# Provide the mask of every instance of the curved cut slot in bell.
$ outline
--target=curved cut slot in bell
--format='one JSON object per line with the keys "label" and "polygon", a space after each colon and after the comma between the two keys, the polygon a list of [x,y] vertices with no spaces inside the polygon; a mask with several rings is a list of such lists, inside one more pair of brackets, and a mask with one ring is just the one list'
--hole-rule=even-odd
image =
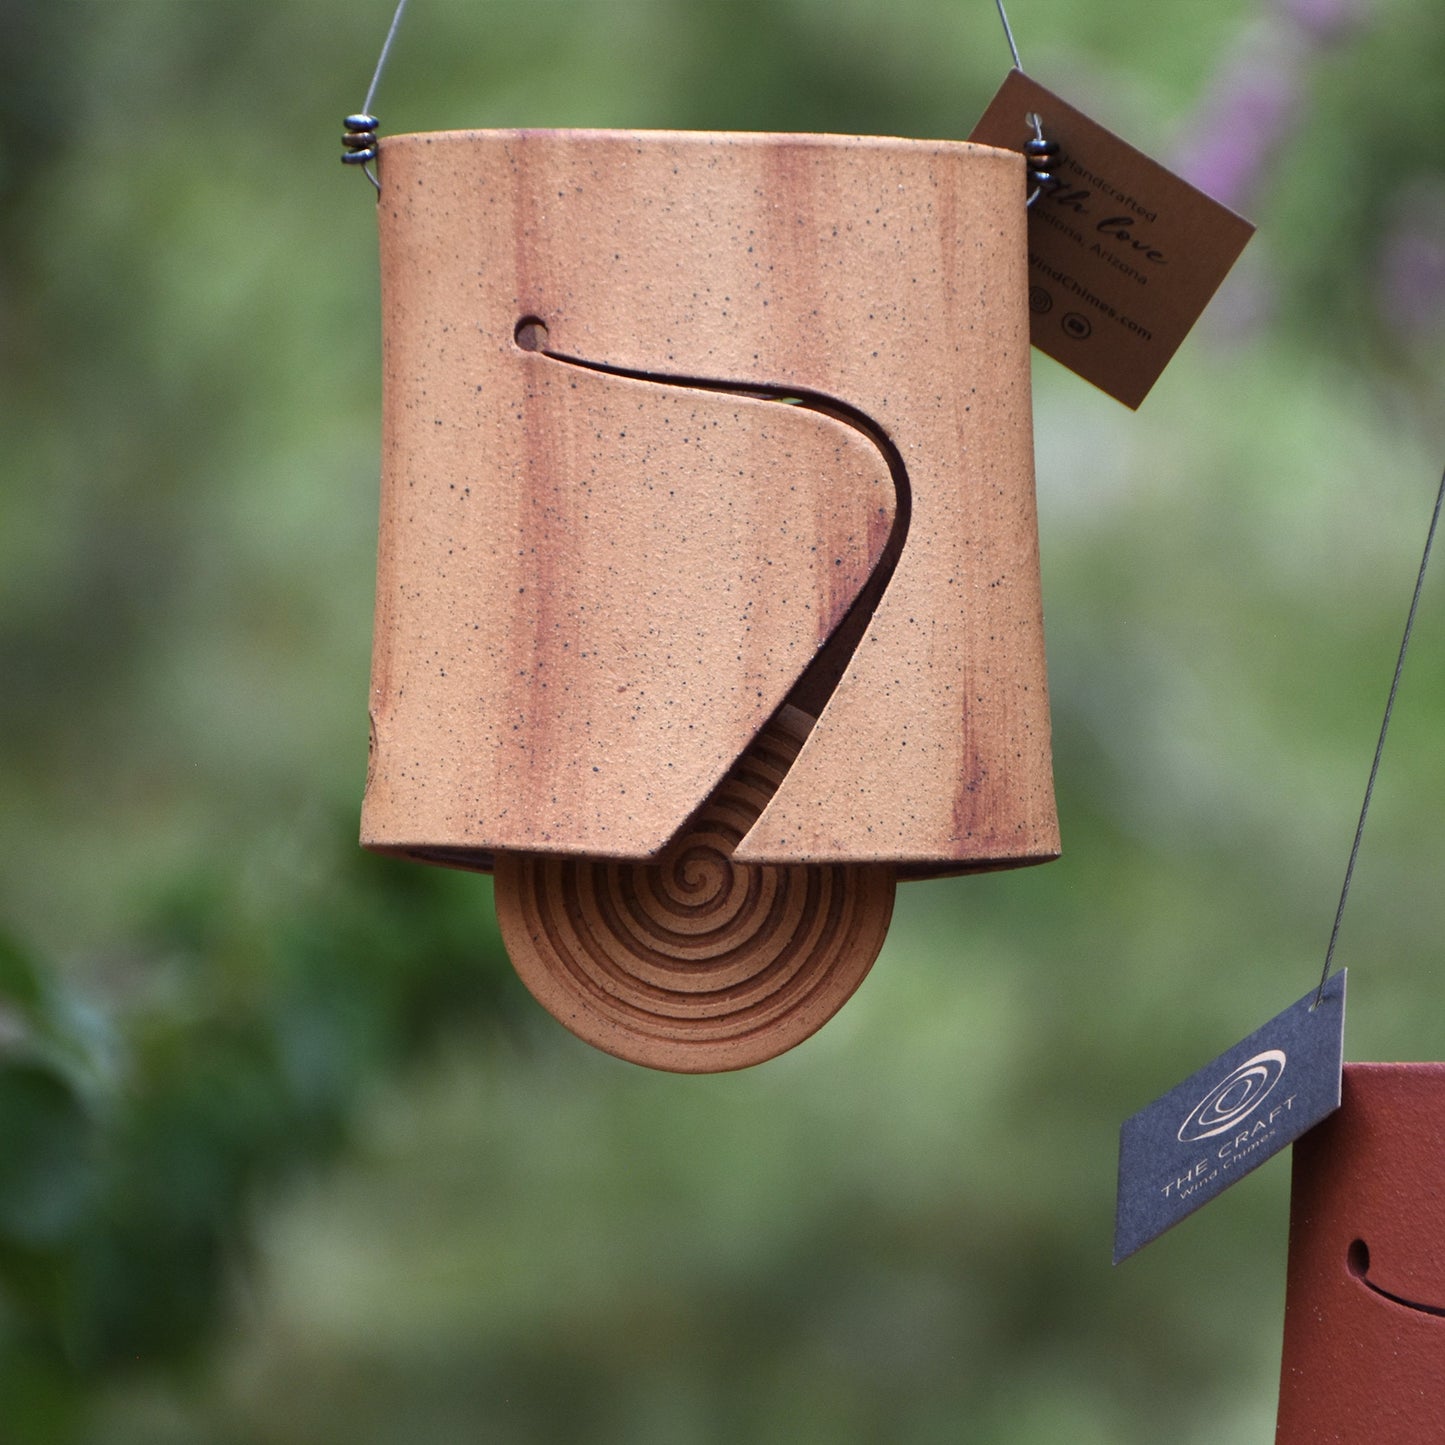
{"label": "curved cut slot in bell", "polygon": [[1373,1293],[1394,1304],[1417,1312],[1445,1319],[1445,1306],[1425,1304],[1408,1298],[1383,1288],[1368,1277],[1370,1266],[1370,1250],[1364,1239],[1356,1238],[1347,1248],[1346,1265],[1350,1274]]}
{"label": "curved cut slot in bell", "polygon": [[514,327],[515,343],[523,350],[542,353],[550,359],[569,366],[629,380],[779,403],[819,414],[850,427],[879,453],[893,486],[895,502],[892,521],[878,559],[859,591],[790,691],[785,702],[807,719],[809,731],[831,696],[855,652],[893,576],[908,535],[912,514],[912,488],[903,458],[884,428],[862,410],[833,396],[795,387],[769,387],[724,380],[626,368],[549,349],[549,332],[542,319],[527,314]]}

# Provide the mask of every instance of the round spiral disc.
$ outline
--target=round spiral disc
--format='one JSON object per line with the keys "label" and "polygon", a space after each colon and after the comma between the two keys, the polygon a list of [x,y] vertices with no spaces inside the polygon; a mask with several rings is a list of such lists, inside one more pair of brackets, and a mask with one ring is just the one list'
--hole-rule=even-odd
{"label": "round spiral disc", "polygon": [[805,1039],[831,1017],[862,981],[882,947],[893,908],[894,871],[886,865],[733,863],[733,849],[765,807],[807,735],[808,719],[786,706],[755,740],[711,797],[656,860],[645,861],[507,853],[496,856],[495,897],[500,928],[513,965],[536,999],[573,1033],[609,1053],[651,1067],[682,1072],[712,1072],[740,1068],[774,1057]]}

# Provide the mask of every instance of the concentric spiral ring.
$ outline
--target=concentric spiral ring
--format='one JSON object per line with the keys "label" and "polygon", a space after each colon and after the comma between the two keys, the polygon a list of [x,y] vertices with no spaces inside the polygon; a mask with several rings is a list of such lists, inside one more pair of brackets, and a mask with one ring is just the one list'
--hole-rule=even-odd
{"label": "concentric spiral ring", "polygon": [[647,862],[511,853],[496,858],[495,894],[498,919],[510,957],[528,989],[563,1025],[594,1046],[636,1063],[681,1072],[713,1072],[744,1067],[778,1055],[810,1035],[838,1010],[865,977],[884,941],[893,906],[894,870],[884,865],[738,864],[732,852],[777,788],[808,732],[808,718],[786,706],[755,740],[718,788],[658,859]]}

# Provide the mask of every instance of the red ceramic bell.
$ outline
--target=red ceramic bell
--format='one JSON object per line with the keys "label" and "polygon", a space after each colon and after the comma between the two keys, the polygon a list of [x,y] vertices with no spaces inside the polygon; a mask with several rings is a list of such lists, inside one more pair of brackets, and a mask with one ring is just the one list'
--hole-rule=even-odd
{"label": "red ceramic bell", "polygon": [[1438,1445],[1445,1437],[1445,1063],[1346,1065],[1341,1108],[1295,1144],[1284,1345],[1276,1445]]}

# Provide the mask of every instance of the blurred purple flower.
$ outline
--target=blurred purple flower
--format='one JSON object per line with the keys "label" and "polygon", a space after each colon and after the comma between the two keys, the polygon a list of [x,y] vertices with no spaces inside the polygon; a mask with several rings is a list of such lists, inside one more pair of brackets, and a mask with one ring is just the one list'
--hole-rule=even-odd
{"label": "blurred purple flower", "polygon": [[[1273,162],[1305,120],[1311,67],[1324,51],[1343,40],[1365,19],[1373,0],[1275,0],[1242,32],[1208,84],[1174,151],[1173,168],[1186,180],[1235,211],[1244,211],[1266,186]],[[1273,310],[1274,294],[1267,251],[1256,246],[1247,252],[1211,308],[1210,331],[1217,337],[1238,341],[1255,331]]]}
{"label": "blurred purple flower", "polygon": [[1175,169],[1192,184],[1231,208],[1239,211],[1256,188],[1276,150],[1298,122],[1301,81],[1300,47],[1292,37],[1258,33],[1247,47],[1226,62],[1214,80],[1175,155]]}
{"label": "blurred purple flower", "polygon": [[1303,96],[1311,64],[1321,52],[1344,38],[1364,18],[1371,0],[1276,0],[1269,10],[1244,30],[1208,86],[1176,149],[1174,168],[1191,183],[1231,208],[1240,209],[1261,186],[1273,157],[1304,119]]}
{"label": "blurred purple flower", "polygon": [[1319,44],[1326,44],[1338,38],[1364,19],[1369,9],[1369,0],[1277,0],[1275,8]]}
{"label": "blurred purple flower", "polygon": [[1445,327],[1445,180],[1437,175],[1418,179],[1395,198],[1386,230],[1377,279],[1377,304],[1383,321],[1407,340],[1415,340]]}

